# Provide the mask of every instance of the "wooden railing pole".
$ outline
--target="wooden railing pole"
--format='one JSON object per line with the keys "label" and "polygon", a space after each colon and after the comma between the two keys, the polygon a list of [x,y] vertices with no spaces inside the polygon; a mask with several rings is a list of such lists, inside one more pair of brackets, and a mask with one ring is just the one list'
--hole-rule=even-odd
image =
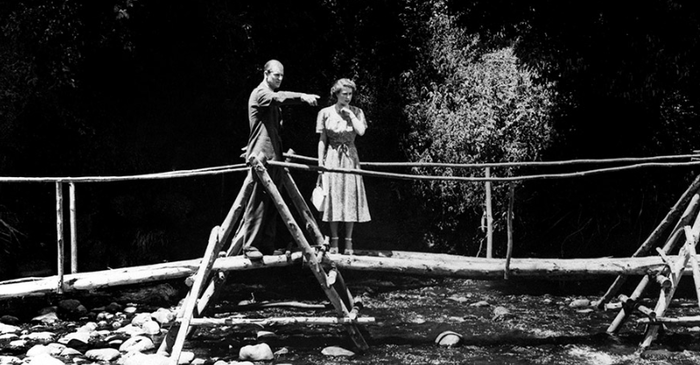
{"label": "wooden railing pole", "polygon": [[[490,181],[485,181],[485,201],[486,207],[487,229],[487,247],[486,258],[493,258],[493,221],[491,195],[492,186]],[[488,178],[491,176],[490,171],[490,167],[485,167],[485,177]]]}
{"label": "wooden railing pole", "polygon": [[64,272],[64,239],[63,206],[63,183],[59,181],[55,182],[56,194],[56,221],[57,243],[57,278],[58,276],[57,291],[59,294],[63,294]]}
{"label": "wooden railing pole", "polygon": [[76,206],[76,197],[75,182],[69,182],[69,201],[70,223],[70,235],[71,243],[70,241],[71,251],[71,268],[70,273],[73,274],[78,272],[78,258],[77,235],[77,229]]}
{"label": "wooden railing pole", "polygon": [[513,245],[513,220],[514,198],[514,184],[511,182],[509,185],[509,203],[507,215],[507,248],[506,261],[504,275],[504,279],[508,280],[510,272],[510,263],[512,255]]}

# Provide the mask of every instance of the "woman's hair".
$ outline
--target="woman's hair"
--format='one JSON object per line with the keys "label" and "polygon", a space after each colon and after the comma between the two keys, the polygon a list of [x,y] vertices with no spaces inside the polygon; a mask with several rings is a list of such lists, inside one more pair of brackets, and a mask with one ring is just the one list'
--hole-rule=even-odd
{"label": "woman's hair", "polygon": [[332,99],[336,99],[337,93],[345,87],[352,89],[354,93],[356,90],[356,84],[351,80],[346,78],[342,78],[338,80],[337,80],[333,86],[332,86],[330,91],[330,95]]}

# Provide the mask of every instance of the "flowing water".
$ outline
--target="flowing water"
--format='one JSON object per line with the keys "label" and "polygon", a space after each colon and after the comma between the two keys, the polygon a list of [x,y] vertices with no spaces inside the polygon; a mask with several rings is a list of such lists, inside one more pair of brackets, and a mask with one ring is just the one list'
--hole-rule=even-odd
{"label": "flowing water", "polygon": [[[320,354],[326,346],[354,347],[342,326],[293,325],[265,329],[275,331],[276,337],[266,341],[274,351],[284,351],[276,360],[276,364],[695,364],[700,363],[700,327],[670,326],[641,356],[636,352],[644,334],[644,327],[636,323],[636,317],[632,317],[614,337],[605,331],[619,310],[599,310],[592,306],[571,307],[572,301],[597,300],[614,278],[585,282],[523,281],[480,281],[461,279],[422,278],[370,273],[345,272],[345,279],[353,295],[362,295],[364,304],[361,315],[376,317],[376,323],[364,326],[364,336],[370,347],[370,351],[350,357],[330,357]],[[272,301],[279,300],[317,301],[324,297],[315,280],[310,274],[291,273],[285,269],[275,273],[247,272],[243,281],[231,281],[218,305],[219,315],[226,315],[227,308],[242,300]],[[187,344],[204,357],[234,360],[241,345],[255,344],[255,328],[240,327],[201,331]],[[282,309],[243,312],[246,317],[255,318],[275,316],[333,316],[333,312]],[[695,315],[699,312],[694,293],[674,300],[667,316]],[[437,346],[434,341],[437,335],[447,330],[462,334],[462,344],[451,348]],[[647,307],[654,308],[656,297],[642,300]],[[493,313],[497,306],[508,310],[498,317]],[[639,279],[629,278],[635,285]],[[632,290],[623,289],[628,295]]]}

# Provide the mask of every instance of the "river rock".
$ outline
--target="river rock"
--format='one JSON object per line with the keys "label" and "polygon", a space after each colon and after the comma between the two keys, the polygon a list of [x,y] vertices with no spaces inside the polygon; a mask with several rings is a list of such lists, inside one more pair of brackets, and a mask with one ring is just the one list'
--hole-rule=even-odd
{"label": "river rock", "polygon": [[501,321],[506,319],[511,315],[509,310],[507,308],[500,306],[494,307],[492,320],[495,321]]}
{"label": "river rock", "polygon": [[156,335],[160,333],[160,326],[157,322],[153,321],[148,321],[141,326],[143,330],[146,334],[152,335]]}
{"label": "river rock", "polygon": [[274,332],[261,330],[262,331],[257,331],[256,336],[256,337],[258,340],[265,339],[276,338],[277,336]]}
{"label": "river rock", "polygon": [[64,365],[64,362],[60,360],[55,358],[48,354],[43,354],[31,358],[27,364],[34,365]]}
{"label": "river rock", "polygon": [[435,343],[443,347],[454,347],[459,346],[462,342],[462,335],[458,333],[451,331],[445,331],[436,336]]}
{"label": "river rock", "polygon": [[469,300],[467,297],[458,295],[453,295],[447,298],[450,300],[452,300],[457,302],[462,303],[469,301]]}
{"label": "river rock", "polygon": [[8,325],[12,325],[19,324],[20,322],[18,318],[10,315],[4,315],[0,316],[0,323],[3,323]]}
{"label": "river rock", "polygon": [[152,340],[146,337],[142,336],[135,336],[125,341],[119,348],[119,351],[124,352],[145,352],[155,348],[154,344]]}
{"label": "river rock", "polygon": [[70,347],[65,347],[62,352],[61,350],[60,356],[64,357],[68,357],[79,356],[83,355],[81,352],[75,349]]}
{"label": "river rock", "polygon": [[26,352],[26,356],[29,357],[34,357],[45,354],[51,354],[51,349],[44,345],[40,345],[40,344],[32,347]]}
{"label": "river rock", "polygon": [[32,317],[32,322],[39,322],[46,325],[52,325],[58,322],[60,320],[55,312],[50,312],[48,313],[42,314],[33,318]]}
{"label": "river rock", "polygon": [[328,346],[322,350],[322,354],[326,356],[350,357],[355,355],[355,353],[349,350],[336,346]]}
{"label": "river rock", "polygon": [[[125,333],[120,333],[117,331],[114,332],[102,337],[104,343],[108,343],[110,345],[107,347],[118,348],[127,340],[132,337],[144,335],[143,332],[133,336]],[[103,346],[97,346],[100,347],[105,347]]]}
{"label": "river rock", "polygon": [[16,351],[25,349],[28,345],[28,341],[24,339],[21,339],[12,341],[8,344],[8,348]]}
{"label": "river rock", "polygon": [[187,351],[182,351],[179,358],[178,364],[190,364],[194,359],[195,355],[193,352]]}
{"label": "river rock", "polygon": [[121,304],[115,302],[111,302],[110,304],[105,307],[105,311],[112,313],[116,313],[121,311],[123,307]]}
{"label": "river rock", "polygon": [[64,299],[59,302],[57,308],[57,313],[60,317],[68,319],[78,319],[86,315],[88,311],[87,311],[86,307],[81,304],[81,302],[75,299]]}
{"label": "river rock", "polygon": [[87,351],[85,355],[88,359],[100,361],[112,361],[116,359],[120,356],[120,352],[116,349],[108,348],[104,348],[100,349],[95,349]]}
{"label": "river rock", "polygon": [[137,352],[133,352],[125,355],[118,361],[119,364],[124,365],[168,365],[170,358],[162,354],[144,354]]}
{"label": "river rock", "polygon": [[134,306],[128,306],[124,308],[123,312],[127,314],[132,314],[136,313],[138,309]]}
{"label": "river rock", "polygon": [[88,345],[90,338],[90,332],[80,331],[70,333],[60,338],[57,342],[65,345],[71,347],[83,347]]}
{"label": "river rock", "polygon": [[0,355],[0,365],[17,365],[22,363],[22,362],[19,358],[12,356],[4,356]]}
{"label": "river rock", "polygon": [[99,327],[97,323],[95,322],[87,322],[82,326],[77,329],[78,332],[86,332],[90,333],[96,331]]}
{"label": "river rock", "polygon": [[68,347],[64,345],[59,343],[51,343],[45,346],[47,347],[45,348],[49,349],[49,354],[53,356],[60,356],[64,351]]}
{"label": "river rock", "polygon": [[55,339],[56,335],[54,333],[45,331],[40,331],[42,332],[35,332],[24,335],[21,336],[22,339],[26,339],[27,340],[45,344],[51,342]]}
{"label": "river rock", "polygon": [[151,318],[157,322],[162,325],[167,324],[171,322],[175,319],[176,315],[171,311],[167,309],[163,308],[160,308],[154,312],[151,313]]}
{"label": "river rock", "polygon": [[131,321],[131,324],[135,326],[142,327],[144,323],[151,321],[152,321],[151,316],[149,313],[140,313],[136,315],[135,315]]}
{"label": "river rock", "polygon": [[0,323],[0,334],[11,333],[15,333],[20,331],[22,329],[21,328],[16,326],[2,323]]}
{"label": "river rock", "polygon": [[487,307],[491,305],[486,301],[480,301],[470,304],[471,307]]}
{"label": "river rock", "polygon": [[574,308],[583,308],[590,307],[591,303],[590,300],[586,299],[575,299],[577,300],[573,300],[569,305],[569,307]]}
{"label": "river rock", "polygon": [[126,334],[130,336],[133,336],[146,334],[144,330],[141,328],[130,324],[116,330],[115,332],[120,333]]}
{"label": "river rock", "polygon": [[0,335],[0,342],[5,342],[14,340],[19,338],[19,336],[15,333],[7,333]]}
{"label": "river rock", "polygon": [[289,354],[289,349],[285,347],[282,348],[274,352],[275,357],[278,358],[281,356],[283,356]]}
{"label": "river rock", "polygon": [[243,346],[239,351],[239,360],[263,361],[273,360],[274,356],[271,349],[269,345],[265,343],[259,343],[261,344]]}
{"label": "river rock", "polygon": [[112,320],[115,316],[114,314],[106,311],[102,311],[97,314],[96,319],[98,322],[101,321],[106,321],[108,322]]}

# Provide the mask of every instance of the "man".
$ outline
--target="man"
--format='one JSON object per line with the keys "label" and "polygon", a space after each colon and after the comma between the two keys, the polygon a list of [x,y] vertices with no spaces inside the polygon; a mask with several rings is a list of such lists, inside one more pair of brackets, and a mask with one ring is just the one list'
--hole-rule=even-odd
{"label": "man", "polygon": [[[284,67],[278,60],[269,60],[264,67],[264,78],[260,85],[252,91],[248,104],[248,109],[250,128],[250,135],[247,147],[247,159],[251,156],[257,157],[262,152],[268,160],[283,161],[282,141],[280,136],[281,120],[280,106],[305,103],[312,106],[317,105],[318,95],[294,92],[278,91],[284,76]],[[258,178],[256,174],[253,174],[254,184],[251,197],[246,208],[244,219],[244,253],[250,260],[261,260],[264,254],[271,254],[274,250],[274,241],[276,225],[277,208]],[[281,175],[280,169],[272,168],[267,170],[274,183],[278,185]]]}

